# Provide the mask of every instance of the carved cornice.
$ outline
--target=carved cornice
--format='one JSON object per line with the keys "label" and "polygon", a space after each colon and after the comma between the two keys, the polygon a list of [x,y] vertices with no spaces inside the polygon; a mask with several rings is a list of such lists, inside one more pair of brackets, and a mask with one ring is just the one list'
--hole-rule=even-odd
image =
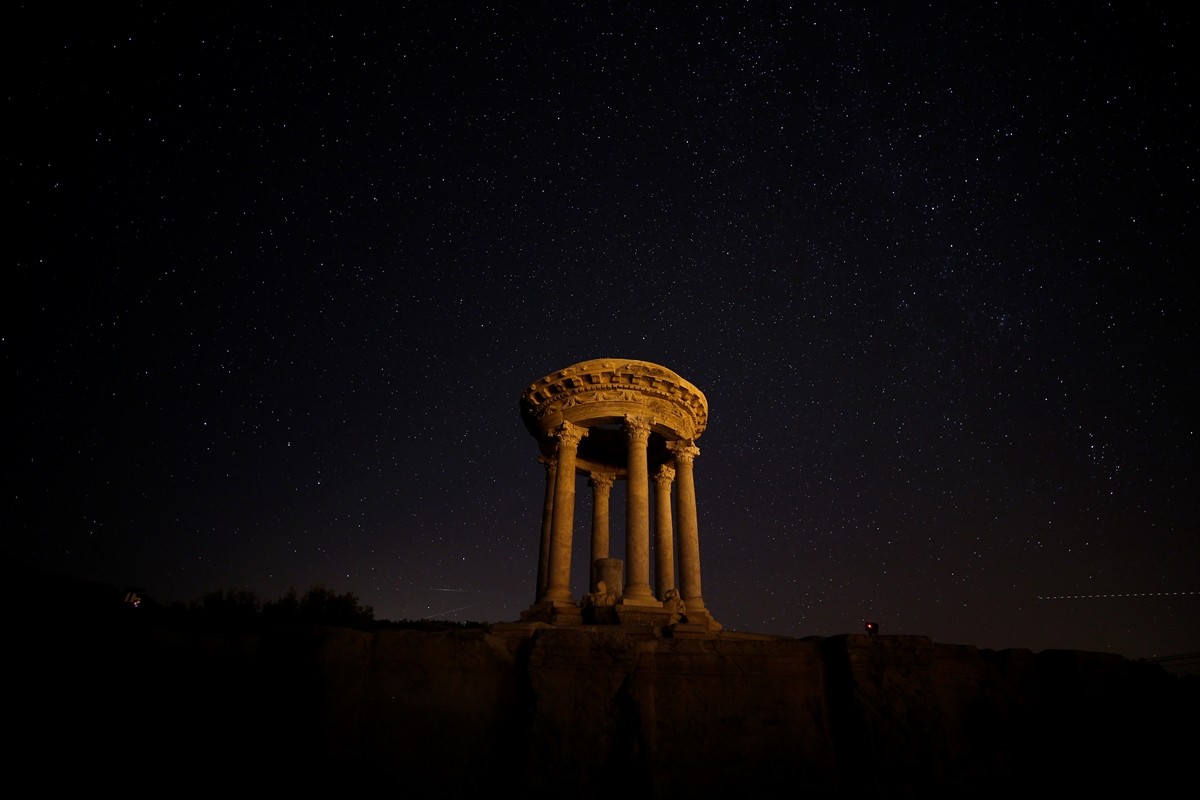
{"label": "carved cornice", "polygon": [[521,414],[532,431],[545,430],[541,420],[577,410],[579,406],[600,406],[604,404],[626,409],[622,416],[630,413],[661,418],[664,410],[685,422],[684,426],[692,429],[678,432],[695,439],[707,428],[708,405],[704,394],[695,386],[667,368],[648,362],[623,359],[599,359],[579,363],[548,375],[530,385],[520,397]]}

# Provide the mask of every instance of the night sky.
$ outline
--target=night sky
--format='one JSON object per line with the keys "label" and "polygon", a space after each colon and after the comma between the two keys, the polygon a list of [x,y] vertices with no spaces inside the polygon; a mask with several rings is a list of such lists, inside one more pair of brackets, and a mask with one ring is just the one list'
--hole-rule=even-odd
{"label": "night sky", "polygon": [[[395,3],[165,4],[98,8],[19,7],[8,24],[6,107],[9,263],[0,350],[8,377],[2,538],[11,563],[142,590],[159,602],[191,602],[216,589],[246,590],[269,600],[316,585],[354,594],[382,620],[514,621],[533,603],[545,473],[517,408],[530,382],[575,362],[606,357],[647,360],[672,369],[707,394],[711,416],[695,464],[704,601],[725,629],[802,637],[858,633],[869,618],[883,632],[984,647],[1107,651],[1133,658],[1200,652],[1200,485],[1197,462],[1195,19],[1162,3],[852,4]],[[581,477],[576,517],[574,597],[582,593],[591,498]],[[613,501],[614,555],[623,555],[624,491]]]}

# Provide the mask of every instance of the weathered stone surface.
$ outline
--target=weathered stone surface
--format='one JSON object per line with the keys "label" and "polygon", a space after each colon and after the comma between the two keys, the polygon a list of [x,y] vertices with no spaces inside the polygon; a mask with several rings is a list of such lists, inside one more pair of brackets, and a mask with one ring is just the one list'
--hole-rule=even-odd
{"label": "weathered stone surface", "polygon": [[[534,604],[520,615],[523,622],[543,622],[557,625],[598,624],[641,625],[649,619],[642,609],[666,609],[714,632],[722,629],[703,600],[693,462],[699,452],[696,442],[707,426],[708,404],[701,390],[663,366],[639,360],[608,358],[578,363],[536,380],[520,395],[519,408],[526,427],[537,440],[546,480]],[[583,611],[576,611],[575,591],[570,584],[577,477],[584,475],[593,491],[593,524],[589,555],[590,583],[580,594]],[[610,555],[609,504],[611,486],[615,480],[626,480],[626,566]],[[656,492],[654,530],[655,584],[651,585],[650,481],[653,473]],[[595,603],[601,580],[615,601]],[[598,605],[617,605],[616,613],[594,612]],[[678,530],[674,523],[671,497],[674,489]],[[676,587],[675,561],[678,559],[679,583]]]}
{"label": "weathered stone surface", "polygon": [[199,788],[350,790],[375,786],[413,797],[460,797],[484,791],[533,793],[565,798],[608,798],[618,791],[649,798],[741,796],[749,792],[865,797],[1022,793],[1044,789],[1079,791],[1146,791],[1186,779],[1196,748],[1200,685],[1151,665],[1096,653],[990,651],[910,637],[852,635],[802,640],[723,633],[695,638],[664,637],[658,627],[532,625],[486,630],[366,632],[332,628],[280,631],[257,637],[219,639],[132,628],[63,629],[17,649],[28,656],[16,675],[21,711],[14,717],[16,778],[52,774],[60,787],[108,786],[117,774]]}
{"label": "weathered stone surface", "polygon": [[[651,411],[654,427],[672,438],[696,439],[704,432],[708,417],[708,401],[699,389],[667,368],[641,360],[609,358],[587,361],[559,370],[532,383],[521,395],[520,406],[522,418],[531,433],[540,438],[547,436],[565,421],[584,426],[621,423],[628,415],[639,416]],[[619,461],[621,447],[617,447],[614,453],[600,460],[604,462]]]}

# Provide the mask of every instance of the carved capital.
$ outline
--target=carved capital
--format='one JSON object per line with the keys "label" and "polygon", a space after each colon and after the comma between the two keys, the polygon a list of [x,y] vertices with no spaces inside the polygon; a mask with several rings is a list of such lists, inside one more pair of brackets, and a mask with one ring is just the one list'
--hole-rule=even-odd
{"label": "carved capital", "polygon": [[673,453],[677,463],[682,463],[691,464],[699,453],[699,449],[691,440],[679,440],[666,443],[667,447]]}
{"label": "carved capital", "polygon": [[654,478],[659,488],[665,490],[669,489],[675,477],[675,469],[668,465],[663,464]]}
{"label": "carved capital", "polygon": [[602,492],[606,493],[613,487],[616,477],[614,473],[602,472],[592,472],[589,478],[589,485],[598,492]]}
{"label": "carved capital", "polygon": [[587,436],[588,432],[587,428],[568,422],[564,422],[555,430],[555,437],[558,443],[560,449],[564,447],[577,447],[582,439]]}
{"label": "carved capital", "polygon": [[651,430],[652,420],[644,417],[626,416],[624,422],[624,428],[629,435],[631,441],[643,444],[647,441]]}

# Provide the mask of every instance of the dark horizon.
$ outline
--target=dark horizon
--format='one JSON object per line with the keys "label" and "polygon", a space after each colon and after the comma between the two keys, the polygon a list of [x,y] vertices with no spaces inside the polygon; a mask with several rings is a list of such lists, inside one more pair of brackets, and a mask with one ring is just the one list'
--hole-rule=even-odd
{"label": "dark horizon", "polygon": [[[303,589],[293,587],[279,597],[264,597],[248,590],[214,589],[188,601],[176,600],[164,602],[141,587],[126,584],[120,586],[34,568],[18,569],[9,572],[10,589],[15,588],[20,597],[37,598],[22,619],[42,622],[142,618],[148,625],[181,626],[192,631],[222,634],[268,633],[282,621],[270,617],[269,611],[280,606],[289,596],[298,600],[308,592],[319,591],[357,601],[359,613],[351,616],[307,620],[320,624],[353,628],[368,631],[402,628],[436,631],[450,629],[491,629],[493,625],[511,623],[518,620],[448,619],[433,617],[391,619],[377,616],[370,604],[351,592],[340,592],[337,587],[318,584]],[[1155,663],[1174,675],[1200,675],[1200,651],[1137,657],[1120,656],[1128,660]],[[855,635],[889,635],[871,621],[865,621],[862,629],[830,633],[822,636],[790,636],[749,631],[728,631],[733,634],[773,635],[788,639],[834,638]],[[223,615],[220,607],[212,609],[209,600],[222,596],[243,606],[250,601],[258,614],[251,620]],[[976,646],[980,651],[993,650],[970,642],[944,642],[919,634],[907,634],[927,638],[935,644]],[[1058,649],[1052,647],[1042,652],[1025,646],[1002,649],[1050,654]],[[294,623],[296,618],[287,618],[286,624]]]}

